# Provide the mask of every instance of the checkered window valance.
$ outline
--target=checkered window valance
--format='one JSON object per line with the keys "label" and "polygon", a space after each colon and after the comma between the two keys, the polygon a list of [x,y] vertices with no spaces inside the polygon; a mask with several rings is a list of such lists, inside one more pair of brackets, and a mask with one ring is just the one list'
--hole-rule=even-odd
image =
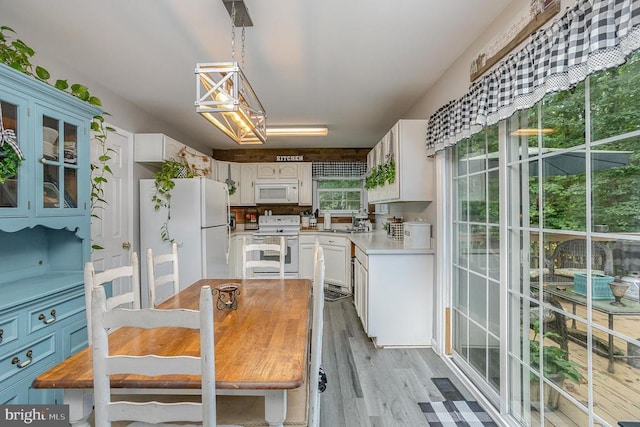
{"label": "checkered window valance", "polygon": [[366,172],[366,163],[362,162],[312,162],[312,174],[313,178],[328,177],[362,177]]}
{"label": "checkered window valance", "polygon": [[426,140],[428,155],[432,155],[481,130],[484,126],[494,124],[509,117],[517,111],[531,107],[541,100],[546,93],[569,89],[586,78],[591,73],[623,64],[628,56],[640,47],[640,0],[578,0],[574,6],[567,9],[566,13],[549,27],[541,30],[531,36],[531,41],[520,51],[511,55],[496,68],[472,84],[466,95],[445,105],[430,117]]}

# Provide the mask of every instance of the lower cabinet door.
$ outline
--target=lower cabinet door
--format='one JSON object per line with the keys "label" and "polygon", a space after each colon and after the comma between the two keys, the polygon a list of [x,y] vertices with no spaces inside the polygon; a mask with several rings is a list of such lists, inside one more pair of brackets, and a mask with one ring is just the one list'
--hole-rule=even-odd
{"label": "lower cabinet door", "polygon": [[63,389],[36,389],[32,387],[33,380],[39,375],[52,368],[56,365],[55,361],[52,362],[42,366],[20,380],[10,385],[8,388],[0,390],[0,404],[20,404],[18,405],[32,404],[36,405],[41,404],[63,404]]}

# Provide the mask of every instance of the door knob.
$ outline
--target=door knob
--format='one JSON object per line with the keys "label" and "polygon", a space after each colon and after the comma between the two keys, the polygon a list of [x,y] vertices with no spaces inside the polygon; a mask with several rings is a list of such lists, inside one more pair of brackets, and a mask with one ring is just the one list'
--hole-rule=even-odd
{"label": "door knob", "polygon": [[123,242],[122,244],[122,248],[125,249],[129,249],[131,248],[131,244],[128,242]]}

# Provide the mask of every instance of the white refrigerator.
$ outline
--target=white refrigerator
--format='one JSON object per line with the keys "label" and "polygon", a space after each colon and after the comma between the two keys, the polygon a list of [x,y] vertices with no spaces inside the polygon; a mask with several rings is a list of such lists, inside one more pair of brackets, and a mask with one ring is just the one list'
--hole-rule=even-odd
{"label": "white refrigerator", "polygon": [[[156,211],[152,199],[155,190],[154,179],[140,179],[140,248],[141,288],[143,305],[148,306],[147,266],[146,253],[148,248],[152,248],[154,256],[171,252],[171,242],[162,240],[161,229],[166,221],[170,238],[178,244],[179,272],[180,289],[184,289],[201,278],[228,278],[230,274],[228,262],[230,245],[229,210],[229,198],[226,184],[204,178],[174,179],[175,187],[171,192],[170,217],[167,222],[167,208],[161,208]],[[157,271],[156,275],[167,274],[162,271]]]}

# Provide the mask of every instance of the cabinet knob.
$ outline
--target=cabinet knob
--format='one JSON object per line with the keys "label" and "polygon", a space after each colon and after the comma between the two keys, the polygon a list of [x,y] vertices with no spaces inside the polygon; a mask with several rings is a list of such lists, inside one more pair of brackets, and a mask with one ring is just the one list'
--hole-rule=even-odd
{"label": "cabinet knob", "polygon": [[40,159],[40,162],[44,164],[45,163],[47,162],[47,159],[43,157]]}
{"label": "cabinet knob", "polygon": [[15,365],[19,368],[23,368],[29,365],[32,361],[32,350],[28,350],[26,353],[27,360],[21,362],[19,358],[18,357],[14,357],[11,362],[11,363]]}
{"label": "cabinet knob", "polygon": [[130,242],[123,242],[122,245],[122,249],[127,249],[127,250],[131,248],[131,246]]}

